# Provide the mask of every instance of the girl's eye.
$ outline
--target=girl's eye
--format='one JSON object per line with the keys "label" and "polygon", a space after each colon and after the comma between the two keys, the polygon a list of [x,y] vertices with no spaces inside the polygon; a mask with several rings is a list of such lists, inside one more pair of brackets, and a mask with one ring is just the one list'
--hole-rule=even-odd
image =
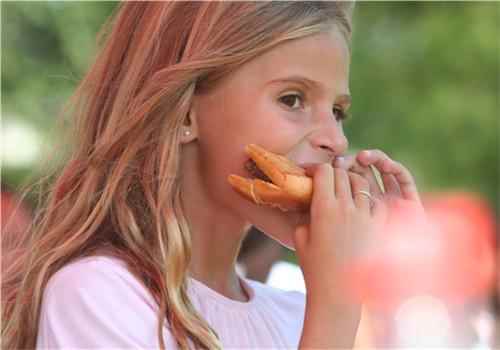
{"label": "girl's eye", "polygon": [[290,95],[286,95],[279,98],[280,101],[289,107],[293,109],[299,108],[301,107],[303,103],[301,95],[295,94],[288,94]]}
{"label": "girl's eye", "polygon": [[[279,100],[290,108],[293,109],[302,108],[304,103],[302,95],[298,94],[289,94],[283,96],[279,98]],[[348,113],[341,108],[337,106],[333,106],[333,114],[334,114],[337,121],[342,121],[347,119],[350,117]]]}
{"label": "girl's eye", "polygon": [[345,120],[349,118],[349,116],[346,111],[336,106],[333,108],[333,112],[337,120],[341,120],[339,121]]}

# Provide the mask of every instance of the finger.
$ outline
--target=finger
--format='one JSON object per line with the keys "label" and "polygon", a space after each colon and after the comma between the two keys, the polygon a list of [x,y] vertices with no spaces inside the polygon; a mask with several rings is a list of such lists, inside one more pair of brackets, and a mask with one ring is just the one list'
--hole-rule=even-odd
{"label": "finger", "polygon": [[333,163],[333,166],[337,168],[341,168],[347,171],[356,163],[356,159],[355,155],[346,155],[342,156],[336,157]]}
{"label": "finger", "polygon": [[362,176],[366,178],[370,185],[370,192],[375,196],[381,196],[384,192],[384,191],[381,185],[381,180],[377,179],[377,175],[372,168],[362,166],[356,159],[356,155],[346,155],[337,157],[333,163],[335,168],[339,168],[357,173]]}
{"label": "finger", "polygon": [[370,191],[374,196],[379,197],[383,196],[384,190],[382,187],[381,181],[377,178],[377,174],[372,167],[361,164],[357,159],[357,155],[346,155],[337,157],[334,162],[334,166],[358,173],[364,177],[369,181],[370,185]]}
{"label": "finger", "polygon": [[381,160],[385,160],[390,159],[383,151],[376,149],[372,149],[370,150],[365,150],[358,152],[356,156],[356,160],[363,166],[368,166],[377,162]]}
{"label": "finger", "polygon": [[334,168],[335,186],[335,192],[336,198],[345,201],[352,203],[352,198],[351,187],[348,175],[346,171],[342,169],[338,168]]}
{"label": "finger", "polygon": [[399,184],[397,180],[393,174],[387,173],[382,173],[381,177],[383,182],[386,193],[387,194],[397,196],[401,196],[401,192]]}
{"label": "finger", "polygon": [[375,166],[380,173],[386,172],[392,161],[383,151],[379,150],[365,150],[357,153],[356,159],[362,166],[366,167],[371,166]]}
{"label": "finger", "polygon": [[348,173],[352,187],[352,191],[354,198],[354,203],[357,208],[361,210],[369,212],[371,204],[369,197],[359,192],[360,191],[364,191],[369,192],[369,184],[367,180],[363,177],[356,173],[350,172]]}
{"label": "finger", "polygon": [[[332,214],[336,207],[335,186],[335,182],[333,168],[329,163],[323,163],[316,168],[313,180],[313,193],[310,210],[310,223],[311,227],[315,227],[315,232],[321,232],[323,233],[330,232],[331,227],[331,223],[330,219]],[[314,237],[309,237],[310,244],[315,244],[315,242],[322,242],[323,237],[312,236]]]}
{"label": "finger", "polygon": [[309,234],[307,226],[303,225],[300,225],[295,229],[294,236],[293,235],[294,241],[295,249],[298,255],[302,257],[302,253],[306,247],[308,242],[308,238]]}
{"label": "finger", "polygon": [[382,173],[390,173],[394,175],[398,183],[403,198],[410,200],[420,201],[415,182],[410,172],[401,164],[392,160],[383,152],[379,150],[371,150],[358,153],[357,159],[360,163],[365,164],[373,165]]}
{"label": "finger", "polygon": [[389,170],[394,176],[398,183],[403,198],[406,199],[420,202],[420,197],[413,177],[408,169],[398,162],[394,162],[392,169]]}
{"label": "finger", "polygon": [[388,210],[384,200],[379,198],[374,198],[371,204],[370,213],[371,213],[372,225],[370,230],[366,231],[362,240],[363,248],[367,254],[371,254],[378,247],[380,247],[380,243],[379,239],[384,232],[385,225],[388,219]]}
{"label": "finger", "polygon": [[368,181],[370,189],[370,193],[376,197],[380,197],[384,194],[377,180],[373,170],[370,166],[362,166],[359,162],[355,161],[352,165],[349,170],[358,174],[364,177]]}
{"label": "finger", "polygon": [[[387,174],[391,174],[393,178],[397,184],[398,190],[402,198],[414,201],[420,201],[418,191],[413,177],[407,168],[400,163],[392,160],[389,163],[387,162],[383,165],[384,167],[383,173]],[[389,180],[392,182],[394,180]]]}
{"label": "finger", "polygon": [[324,204],[328,205],[333,203],[335,199],[335,190],[334,173],[333,169],[331,165],[327,163],[323,163],[314,168],[313,187],[313,194],[312,205],[318,206],[322,206]]}
{"label": "finger", "polygon": [[320,165],[322,164],[320,163],[308,163],[310,164],[301,165],[301,166],[305,171],[306,175],[312,178]]}

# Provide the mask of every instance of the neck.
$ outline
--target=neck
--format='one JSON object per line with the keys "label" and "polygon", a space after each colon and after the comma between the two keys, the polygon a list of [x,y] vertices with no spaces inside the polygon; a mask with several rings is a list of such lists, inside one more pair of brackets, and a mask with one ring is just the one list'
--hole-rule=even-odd
{"label": "neck", "polygon": [[232,299],[243,301],[248,300],[240,283],[235,267],[242,241],[246,234],[248,223],[232,214],[229,209],[217,206],[206,191],[200,176],[201,172],[197,169],[192,169],[194,161],[190,163],[191,171],[183,171],[182,184],[182,205],[190,229],[192,254],[188,273],[194,278],[220,294]]}

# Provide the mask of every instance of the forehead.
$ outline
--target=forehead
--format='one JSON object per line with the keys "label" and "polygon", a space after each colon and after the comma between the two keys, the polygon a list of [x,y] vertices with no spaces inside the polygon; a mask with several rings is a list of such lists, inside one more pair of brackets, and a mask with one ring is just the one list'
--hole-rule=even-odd
{"label": "forehead", "polygon": [[335,85],[335,90],[348,90],[349,58],[349,50],[346,42],[342,35],[336,29],[330,32],[317,34],[283,43],[242,66],[239,73],[249,79],[256,83],[261,82],[265,82],[283,78],[289,76],[304,76],[308,78],[319,82],[328,87]]}

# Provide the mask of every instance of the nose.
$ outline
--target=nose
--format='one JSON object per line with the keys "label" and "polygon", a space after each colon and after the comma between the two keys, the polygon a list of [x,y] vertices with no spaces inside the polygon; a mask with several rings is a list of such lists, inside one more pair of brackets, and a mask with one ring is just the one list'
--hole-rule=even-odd
{"label": "nose", "polygon": [[313,148],[322,152],[326,152],[331,162],[336,157],[344,154],[348,148],[348,141],[343,131],[342,124],[331,117],[331,119],[319,125],[315,131],[310,134],[310,143]]}

